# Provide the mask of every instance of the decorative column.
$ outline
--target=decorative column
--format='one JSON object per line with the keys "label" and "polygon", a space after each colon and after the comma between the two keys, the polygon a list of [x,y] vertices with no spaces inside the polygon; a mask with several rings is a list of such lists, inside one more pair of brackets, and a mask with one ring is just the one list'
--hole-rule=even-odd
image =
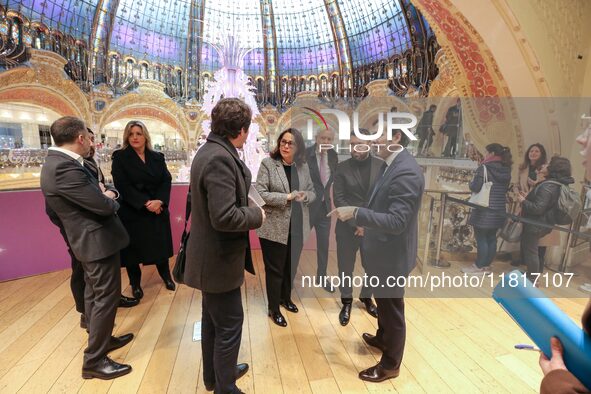
{"label": "decorative column", "polygon": [[[353,86],[345,86],[345,78],[352,83],[353,71],[352,59],[350,50],[348,37],[346,31],[344,22],[337,0],[324,0],[325,7],[328,15],[335,44],[340,75],[340,95],[344,97],[344,91],[352,87]],[[348,79],[344,77],[348,75]]]}
{"label": "decorative column", "polygon": [[265,65],[264,69],[265,81],[265,101],[276,106],[281,103],[281,98],[280,83],[278,69],[278,60],[276,40],[276,31],[275,27],[272,0],[260,0],[262,27],[264,46],[264,59]]}
{"label": "decorative column", "polygon": [[186,56],[186,79],[184,96],[191,102],[196,102],[200,99],[199,95],[200,89],[200,63],[201,61],[204,23],[203,23],[205,4],[206,0],[191,0],[191,4],[189,16],[188,34]]}
{"label": "decorative column", "polygon": [[115,19],[116,12],[119,4],[119,0],[99,0],[96,9],[93,19],[92,29],[89,39],[90,57],[88,75],[93,77],[88,78],[95,83],[103,83],[107,81],[107,76],[109,72],[108,65],[108,55],[110,44],[110,39]]}

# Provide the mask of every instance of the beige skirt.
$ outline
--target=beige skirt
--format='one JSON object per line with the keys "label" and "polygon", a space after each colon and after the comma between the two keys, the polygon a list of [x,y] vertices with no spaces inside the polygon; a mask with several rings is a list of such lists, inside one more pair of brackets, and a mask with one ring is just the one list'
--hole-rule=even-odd
{"label": "beige skirt", "polygon": [[539,242],[539,246],[545,247],[554,246],[559,246],[561,237],[560,231],[554,230],[552,232],[541,238]]}

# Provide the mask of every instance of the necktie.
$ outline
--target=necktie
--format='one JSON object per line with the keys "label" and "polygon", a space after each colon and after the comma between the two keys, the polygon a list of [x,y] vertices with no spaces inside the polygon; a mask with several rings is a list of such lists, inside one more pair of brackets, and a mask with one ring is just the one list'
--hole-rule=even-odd
{"label": "necktie", "polygon": [[328,169],[327,156],[326,152],[321,152],[320,157],[320,164],[319,169],[320,175],[320,179],[324,187],[326,185],[328,181]]}

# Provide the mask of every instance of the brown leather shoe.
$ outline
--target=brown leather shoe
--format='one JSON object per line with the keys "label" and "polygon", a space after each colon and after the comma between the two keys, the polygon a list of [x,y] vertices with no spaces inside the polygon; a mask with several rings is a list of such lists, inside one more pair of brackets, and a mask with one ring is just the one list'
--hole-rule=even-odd
{"label": "brown leather shoe", "polygon": [[380,350],[383,352],[385,347],[377,337],[368,333],[363,333],[362,336],[363,339],[367,344]]}
{"label": "brown leather shoe", "polygon": [[395,378],[399,376],[399,369],[385,369],[382,365],[378,363],[378,364],[363,371],[359,372],[359,378],[362,380],[372,382],[381,382],[385,380]]}

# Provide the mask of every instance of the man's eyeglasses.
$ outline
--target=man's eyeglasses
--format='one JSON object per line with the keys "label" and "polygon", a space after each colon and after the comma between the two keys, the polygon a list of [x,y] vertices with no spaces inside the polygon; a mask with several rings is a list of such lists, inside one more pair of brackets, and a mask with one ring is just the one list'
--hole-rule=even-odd
{"label": "man's eyeglasses", "polygon": [[283,140],[280,141],[280,146],[285,146],[289,148],[291,148],[296,144],[293,141]]}

